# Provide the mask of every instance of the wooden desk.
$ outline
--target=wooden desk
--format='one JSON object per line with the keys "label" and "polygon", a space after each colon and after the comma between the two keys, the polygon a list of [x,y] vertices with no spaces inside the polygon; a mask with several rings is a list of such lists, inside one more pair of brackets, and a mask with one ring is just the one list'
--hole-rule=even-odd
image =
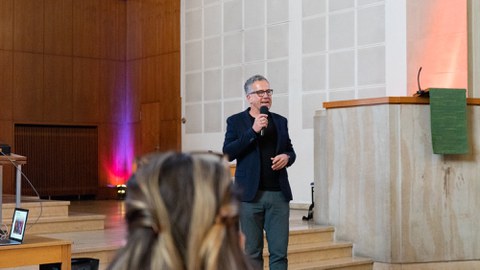
{"label": "wooden desk", "polygon": [[11,155],[5,156],[0,154],[0,222],[3,222],[3,218],[1,208],[2,210],[3,196],[3,165],[14,165],[16,170],[16,207],[20,207],[21,197],[21,166],[26,164],[27,160],[25,156],[16,155],[12,153]]}
{"label": "wooden desk", "polygon": [[32,235],[33,236],[27,236],[22,245],[18,245],[0,246],[0,268],[13,267],[54,263],[61,263],[62,266],[62,270],[71,270],[71,241],[49,238]]}

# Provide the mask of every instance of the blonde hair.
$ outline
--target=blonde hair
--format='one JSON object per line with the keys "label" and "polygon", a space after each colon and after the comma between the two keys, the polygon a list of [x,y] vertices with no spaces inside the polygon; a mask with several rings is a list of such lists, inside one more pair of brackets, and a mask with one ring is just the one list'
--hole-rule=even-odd
{"label": "blonde hair", "polygon": [[247,269],[251,268],[240,246],[238,218],[239,203],[232,187],[232,182],[225,159],[211,153],[194,153],[190,154],[170,152],[150,155],[142,158],[136,172],[128,182],[126,202],[126,217],[129,235],[126,246],[118,254],[108,269],[163,269],[188,270]]}

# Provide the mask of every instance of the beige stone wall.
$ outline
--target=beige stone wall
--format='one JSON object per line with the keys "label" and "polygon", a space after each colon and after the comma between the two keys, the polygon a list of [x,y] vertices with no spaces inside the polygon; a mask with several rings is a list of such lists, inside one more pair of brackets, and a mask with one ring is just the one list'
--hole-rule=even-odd
{"label": "beige stone wall", "polygon": [[480,232],[477,225],[480,221],[479,205],[480,181],[479,126],[480,106],[468,106],[469,128],[471,144],[471,153],[466,155],[436,155],[432,152],[430,129],[430,114],[428,105],[386,104],[332,109],[317,112],[315,118],[315,148],[314,152],[315,172],[315,223],[334,225],[336,229],[336,239],[353,241],[355,254],[367,256],[379,262],[392,263],[408,263],[480,260]]}

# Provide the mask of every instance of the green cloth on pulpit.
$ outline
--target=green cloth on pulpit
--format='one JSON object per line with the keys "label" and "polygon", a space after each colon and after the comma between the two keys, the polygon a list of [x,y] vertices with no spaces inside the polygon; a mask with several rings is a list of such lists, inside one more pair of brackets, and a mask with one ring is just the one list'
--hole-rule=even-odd
{"label": "green cloth on pulpit", "polygon": [[467,122],[466,89],[429,88],[430,102],[431,130],[433,152],[436,154],[465,154],[469,152]]}

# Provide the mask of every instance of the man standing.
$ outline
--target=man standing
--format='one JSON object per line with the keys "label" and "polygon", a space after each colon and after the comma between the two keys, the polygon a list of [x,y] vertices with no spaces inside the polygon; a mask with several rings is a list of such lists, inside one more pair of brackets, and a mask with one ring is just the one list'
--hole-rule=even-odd
{"label": "man standing", "polygon": [[289,201],[293,199],[286,168],[294,163],[296,156],[288,132],[288,123],[285,117],[268,111],[272,104],[272,90],[267,79],[260,75],[254,75],[246,81],[244,87],[246,99],[250,105],[245,111],[233,115],[228,118],[223,151],[230,161],[236,160],[235,182],[242,192],[241,200],[240,221],[241,229],[245,236],[245,251],[263,270],[263,231],[265,230],[270,255],[269,264],[271,270],[287,269],[288,265],[287,255],[289,228]]}

